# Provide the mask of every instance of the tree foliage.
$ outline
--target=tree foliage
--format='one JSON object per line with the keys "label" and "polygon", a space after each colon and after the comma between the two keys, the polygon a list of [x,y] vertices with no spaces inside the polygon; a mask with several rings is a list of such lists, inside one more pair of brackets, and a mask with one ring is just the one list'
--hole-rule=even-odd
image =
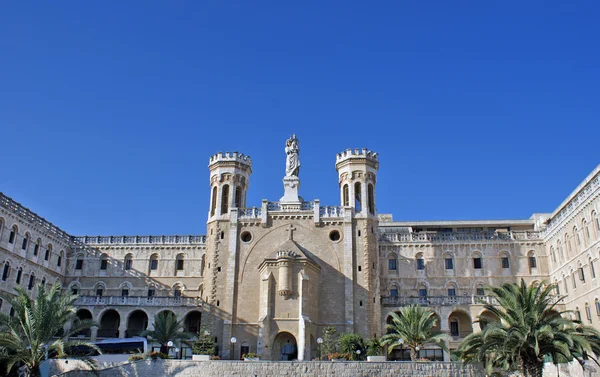
{"label": "tree foliage", "polygon": [[[1,296],[14,310],[13,318],[0,312],[0,360],[7,365],[7,374],[16,364],[23,363],[26,376],[39,376],[40,364],[49,356],[63,358],[71,354],[75,347],[88,347],[99,352],[98,348],[92,343],[77,339],[68,338],[95,325],[92,320],[79,320],[76,316],[76,309],[74,305],[77,296],[65,290],[64,292],[58,284],[48,289],[43,285],[39,285],[35,299],[30,298],[27,292],[20,287],[15,288],[17,295],[11,296],[5,295]],[[69,331],[63,332],[66,323],[72,323]],[[83,358],[93,367],[93,359]]]}
{"label": "tree foliage", "polygon": [[192,344],[192,350],[193,354],[200,355],[208,355],[213,356],[215,353],[215,347],[212,335],[210,333],[208,326],[202,325],[197,335],[198,339]]}
{"label": "tree foliage", "polygon": [[160,352],[167,355],[169,350],[168,343],[170,341],[181,340],[185,340],[194,338],[194,334],[182,331],[183,325],[183,320],[177,320],[177,316],[173,313],[169,311],[164,311],[155,315],[153,324],[154,330],[146,330],[141,333],[140,336],[148,336],[160,344]]}
{"label": "tree foliage", "polygon": [[394,347],[400,344],[398,340],[403,339],[403,345],[409,349],[412,362],[418,360],[418,352],[417,348],[421,348],[426,344],[433,344],[437,345],[443,349],[447,349],[445,342],[450,337],[445,333],[431,331],[437,322],[436,314],[431,310],[417,305],[411,305],[402,308],[399,313],[391,313],[392,323],[387,324],[387,328],[390,332],[381,338],[381,345],[388,347],[388,353],[391,353]]}
{"label": "tree foliage", "polygon": [[332,354],[338,352],[339,346],[339,337],[336,328],[332,326],[323,328],[323,342],[321,345],[321,357]]}
{"label": "tree foliage", "polygon": [[561,316],[569,312],[558,312],[557,306],[563,298],[552,296],[556,286],[552,284],[527,285],[522,279],[520,283],[507,283],[501,286],[488,288],[491,294],[497,301],[497,305],[485,304],[485,309],[495,315],[500,321],[488,321],[482,332],[472,334],[466,337],[459,348],[458,353],[462,360],[484,362],[489,370],[499,368],[505,371],[519,371],[527,377],[542,377],[544,360],[551,360],[554,364],[569,362],[575,359],[582,362],[591,358],[595,361],[600,352],[600,332],[591,327]]}
{"label": "tree foliage", "polygon": [[[340,336],[339,341],[339,348],[341,353],[345,355],[349,360],[353,360],[357,361],[364,360],[366,353],[366,348],[365,343],[363,339],[360,335],[352,333],[345,333]],[[357,351],[361,351],[358,354]]]}

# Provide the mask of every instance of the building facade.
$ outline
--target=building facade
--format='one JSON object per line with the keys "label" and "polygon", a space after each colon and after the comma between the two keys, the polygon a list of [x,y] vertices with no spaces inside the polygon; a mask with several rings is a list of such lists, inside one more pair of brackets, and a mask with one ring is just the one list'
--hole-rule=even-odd
{"label": "building facade", "polygon": [[[300,168],[298,140],[294,135],[286,143],[286,173],[283,179],[284,195],[279,201],[264,200],[254,208],[245,202],[252,172],[252,159],[240,153],[218,153],[209,159],[210,204],[205,236],[73,236],[0,193],[0,291],[11,295],[18,284],[35,295],[37,284],[58,284],[78,294],[78,316],[95,320],[100,325],[79,336],[92,338],[131,337],[152,326],[153,315],[169,310],[184,320],[185,331],[197,332],[202,324],[209,326],[222,358],[238,358],[245,352],[255,352],[270,360],[307,360],[318,356],[318,342],[325,327],[334,326],[340,332],[354,332],[366,337],[383,335],[390,313],[412,303],[431,307],[439,318],[438,329],[451,335],[450,349],[455,349],[465,336],[480,329],[493,314],[484,311],[483,304],[491,301],[484,287],[522,279],[529,283],[547,281],[558,283],[558,294],[566,296],[563,307],[585,322],[600,328],[600,309],[597,273],[600,248],[600,167],[596,168],[553,213],[533,214],[530,219],[463,221],[394,221],[392,215],[376,213],[378,154],[365,149],[344,151],[336,156],[340,202],[333,205],[322,205],[319,200],[305,201],[299,196]],[[440,349],[421,349],[421,357],[449,360]],[[392,356],[398,359],[409,358],[406,350],[397,349]],[[0,311],[10,313],[10,306],[0,304]]]}

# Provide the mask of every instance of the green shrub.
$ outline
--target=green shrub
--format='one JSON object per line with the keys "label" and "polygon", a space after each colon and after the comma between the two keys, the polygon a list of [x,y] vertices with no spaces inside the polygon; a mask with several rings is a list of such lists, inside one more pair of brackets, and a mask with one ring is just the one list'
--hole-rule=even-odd
{"label": "green shrub", "polygon": [[339,341],[339,346],[340,352],[347,355],[349,360],[364,360],[366,353],[366,349],[363,338],[360,335],[352,333],[347,333],[340,336]]}
{"label": "green shrub", "polygon": [[366,342],[367,350],[367,356],[382,356],[383,354],[383,347],[380,342],[378,338],[371,338]]}
{"label": "green shrub", "polygon": [[192,350],[193,354],[200,355],[211,355],[211,356],[215,354],[215,347],[213,339],[207,326],[203,325],[200,329],[198,333],[198,338],[192,345]]}

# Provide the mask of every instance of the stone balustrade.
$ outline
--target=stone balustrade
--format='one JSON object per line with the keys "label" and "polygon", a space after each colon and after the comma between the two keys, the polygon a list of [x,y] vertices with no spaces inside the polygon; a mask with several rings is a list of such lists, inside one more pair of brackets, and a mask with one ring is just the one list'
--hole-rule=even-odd
{"label": "stone balustrade", "polygon": [[543,233],[536,231],[528,231],[518,232],[514,231],[504,232],[479,232],[475,233],[461,232],[442,232],[438,233],[418,232],[399,233],[387,232],[383,229],[379,236],[380,241],[395,242],[420,243],[443,242],[470,242],[472,241],[479,242],[483,241],[488,242],[492,242],[496,241],[501,242],[520,241],[527,240],[542,241]]}
{"label": "stone balustrade", "polygon": [[147,306],[170,307],[191,306],[195,307],[202,306],[203,302],[201,298],[185,297],[158,297],[136,296],[79,296],[75,303],[76,306]]}
{"label": "stone balustrade", "polygon": [[384,307],[399,307],[417,304],[423,306],[448,306],[463,305],[486,304],[496,304],[495,299],[491,296],[485,296],[476,295],[472,296],[434,296],[412,297],[393,297],[395,296],[382,297],[381,302]]}
{"label": "stone balustrade", "polygon": [[206,235],[174,235],[172,236],[80,236],[72,237],[73,242],[81,244],[90,245],[115,244],[198,244],[202,245],[206,243]]}

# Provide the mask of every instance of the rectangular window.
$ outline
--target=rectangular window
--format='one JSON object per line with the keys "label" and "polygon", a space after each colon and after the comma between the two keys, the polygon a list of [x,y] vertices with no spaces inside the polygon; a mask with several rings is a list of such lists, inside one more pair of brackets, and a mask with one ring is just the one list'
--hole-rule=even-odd
{"label": "rectangular window", "polygon": [[454,297],[456,296],[456,292],[455,288],[448,288],[448,296],[450,297]]}
{"label": "rectangular window", "polygon": [[510,268],[510,262],[508,257],[502,257],[501,259],[502,263],[502,267],[503,269],[507,269]]}
{"label": "rectangular window", "polygon": [[77,258],[76,263],[75,269],[78,270],[82,270],[83,264],[83,259],[78,259]]}
{"label": "rectangular window", "polygon": [[397,260],[395,259],[389,259],[388,262],[388,266],[390,271],[395,271],[397,268]]}
{"label": "rectangular window", "polygon": [[445,261],[445,266],[446,270],[452,270],[453,268],[453,259],[451,258],[446,258]]}
{"label": "rectangular window", "polygon": [[26,238],[24,238],[22,244],[22,250],[26,250],[27,246],[27,243],[28,239]]}
{"label": "rectangular window", "polygon": [[473,263],[474,269],[481,269],[482,267],[482,261],[481,257],[477,257],[473,258]]}
{"label": "rectangular window", "polygon": [[129,290],[127,289],[122,289],[122,293],[121,296],[123,297],[127,297],[129,294]]}
{"label": "rectangular window", "polygon": [[150,298],[155,296],[155,289],[149,289],[148,292],[148,297]]}
{"label": "rectangular window", "polygon": [[179,271],[184,270],[184,261],[183,259],[179,259],[178,261],[177,259],[177,270]]}
{"label": "rectangular window", "polygon": [[103,295],[103,290],[102,288],[98,288],[96,291],[96,296],[102,297]]}
{"label": "rectangular window", "polygon": [[12,231],[11,232],[9,236],[9,243],[14,243],[15,239],[15,232],[14,230]]}
{"label": "rectangular window", "polygon": [[132,268],[132,259],[127,259],[125,262],[125,270],[131,270]]}
{"label": "rectangular window", "polygon": [[460,336],[459,335],[459,326],[458,322],[454,321],[452,322],[450,322],[450,326],[451,336],[456,337]]}
{"label": "rectangular window", "polygon": [[45,253],[44,260],[47,261],[49,260],[50,255],[50,251],[48,248]]}
{"label": "rectangular window", "polygon": [[424,259],[417,259],[417,270],[424,270],[425,268],[425,266]]}
{"label": "rectangular window", "polygon": [[483,296],[485,295],[485,291],[483,287],[480,287],[476,288],[476,295],[479,296]]}
{"label": "rectangular window", "polygon": [[102,259],[101,262],[100,266],[100,270],[107,270],[107,259]]}
{"label": "rectangular window", "polygon": [[529,262],[529,268],[532,269],[537,268],[537,264],[536,257],[532,256],[531,256],[528,258]]}
{"label": "rectangular window", "polygon": [[158,262],[158,260],[156,259],[152,259],[151,262],[151,270],[153,270],[153,271],[157,270]]}
{"label": "rectangular window", "polygon": [[419,290],[419,296],[422,297],[427,297],[427,290],[426,288],[422,288],[420,289]]}
{"label": "rectangular window", "polygon": [[390,296],[394,298],[397,298],[398,296],[398,289],[391,289],[390,292]]}

